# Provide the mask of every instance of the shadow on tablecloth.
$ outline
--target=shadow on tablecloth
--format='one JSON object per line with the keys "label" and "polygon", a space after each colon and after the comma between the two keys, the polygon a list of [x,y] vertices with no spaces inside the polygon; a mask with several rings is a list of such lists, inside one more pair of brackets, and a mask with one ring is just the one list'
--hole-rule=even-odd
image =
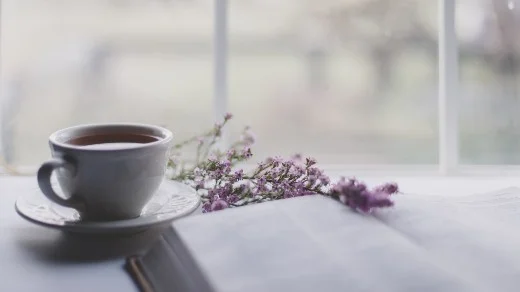
{"label": "shadow on tablecloth", "polygon": [[36,257],[40,260],[47,261],[68,263],[89,262],[95,262],[125,258],[126,256],[140,254],[146,250],[159,236],[165,227],[150,229],[136,234],[124,235],[106,235],[102,236],[96,235],[72,234],[57,231],[39,227],[31,227],[18,230],[15,238],[17,247],[21,249],[29,255]]}

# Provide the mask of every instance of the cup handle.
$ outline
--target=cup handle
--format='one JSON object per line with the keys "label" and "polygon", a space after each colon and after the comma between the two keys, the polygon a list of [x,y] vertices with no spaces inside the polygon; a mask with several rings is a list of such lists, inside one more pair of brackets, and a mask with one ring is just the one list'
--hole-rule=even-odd
{"label": "cup handle", "polygon": [[59,168],[65,168],[75,173],[75,168],[73,164],[64,158],[60,157],[56,157],[49,160],[43,163],[40,167],[37,174],[37,178],[39,187],[45,196],[51,201],[57,204],[67,207],[73,208],[81,212],[84,208],[84,204],[76,198],[70,198],[66,199],[61,197],[53,190],[51,182],[51,175],[53,171]]}

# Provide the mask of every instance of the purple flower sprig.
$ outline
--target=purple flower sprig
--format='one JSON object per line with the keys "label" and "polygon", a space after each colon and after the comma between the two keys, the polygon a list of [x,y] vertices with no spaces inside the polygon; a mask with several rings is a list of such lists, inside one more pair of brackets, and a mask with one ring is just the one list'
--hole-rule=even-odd
{"label": "purple flower sprig", "polygon": [[371,190],[363,183],[352,178],[347,180],[342,178],[329,190],[328,195],[351,207],[351,208],[360,210],[363,212],[369,212],[375,208],[391,207],[394,204],[390,197],[394,194],[399,192],[398,185],[394,183],[387,183]]}
{"label": "purple flower sprig", "polygon": [[[222,161],[210,160],[205,168],[197,170],[197,178],[194,182],[197,190],[206,189],[208,194],[203,195],[203,210],[206,212],[229,207],[236,207],[254,203],[314,194],[326,192],[324,188],[331,182],[318,168],[314,167],[315,161],[309,158],[302,165],[292,160],[285,161],[279,158],[269,158],[262,162],[249,174],[245,174],[243,170],[231,171],[229,157],[233,155],[233,150],[228,155],[228,159]],[[242,155],[250,155],[250,150],[246,150]]]}
{"label": "purple flower sprig", "polygon": [[[190,138],[174,145],[170,154],[167,165],[172,180],[185,181],[194,180],[194,171],[199,168],[203,168],[207,166],[209,159],[222,159],[227,153],[221,151],[216,147],[218,142],[222,139],[222,135],[223,129],[232,118],[232,114],[226,114],[222,122],[216,124],[207,132]],[[235,165],[239,162],[249,159],[252,155],[239,155],[245,148],[249,148],[255,142],[255,138],[249,127],[245,127],[242,132],[240,139],[236,141],[230,146],[228,151],[235,151],[236,155],[230,157],[231,166]],[[195,146],[195,158],[190,158],[183,157],[183,150],[191,146]]]}
{"label": "purple flower sprig", "polygon": [[[203,203],[203,213],[268,201],[311,195],[324,195],[339,201],[355,210],[369,213],[372,209],[394,206],[390,196],[398,192],[398,186],[394,183],[389,183],[369,190],[365,184],[354,179],[340,179],[336,184],[331,184],[330,178],[326,175],[316,165],[316,160],[310,158],[302,159],[301,154],[285,160],[279,157],[269,158],[261,162],[252,170],[246,173],[243,169],[234,169],[237,163],[249,160],[253,155],[250,147],[254,144],[255,139],[249,128],[245,128],[239,140],[231,144],[230,148],[225,152],[213,148],[222,136],[222,129],[232,117],[229,113],[222,123],[215,125],[213,129],[202,135],[191,138],[174,146],[174,151],[168,163],[168,167],[172,174],[171,179],[184,182],[192,186],[200,193]],[[196,144],[196,156],[189,167],[187,161],[178,161],[180,150],[191,144]]]}
{"label": "purple flower sprig", "polygon": [[[231,172],[226,163],[216,163],[217,167],[210,171],[210,177],[215,178],[214,185],[203,198],[203,211],[208,212],[262,202],[309,195],[323,195],[328,196],[339,201],[355,210],[367,213],[376,208],[390,207],[394,205],[390,196],[398,192],[398,186],[394,183],[388,183],[370,190],[362,183],[352,178],[347,180],[343,178],[331,186],[329,177],[323,174],[321,170],[313,166],[313,160],[308,158],[303,166],[291,160],[284,161],[278,158],[271,158],[259,164],[251,176],[245,176],[242,170]],[[200,190],[205,185],[200,181],[196,187]]]}

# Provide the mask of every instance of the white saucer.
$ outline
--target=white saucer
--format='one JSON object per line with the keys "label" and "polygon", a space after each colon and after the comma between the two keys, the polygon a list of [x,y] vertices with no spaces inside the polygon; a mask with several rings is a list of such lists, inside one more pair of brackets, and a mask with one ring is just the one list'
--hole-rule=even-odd
{"label": "white saucer", "polygon": [[159,189],[150,201],[144,208],[140,217],[126,220],[95,222],[87,222],[81,221],[78,212],[74,209],[63,207],[48,201],[40,191],[36,190],[32,193],[19,197],[16,202],[15,206],[17,213],[27,220],[33,223],[69,232],[105,234],[110,233],[132,233],[142,231],[151,227],[158,226],[187,215],[196,210],[200,203],[200,199],[195,190],[184,184],[166,179],[161,185]]}

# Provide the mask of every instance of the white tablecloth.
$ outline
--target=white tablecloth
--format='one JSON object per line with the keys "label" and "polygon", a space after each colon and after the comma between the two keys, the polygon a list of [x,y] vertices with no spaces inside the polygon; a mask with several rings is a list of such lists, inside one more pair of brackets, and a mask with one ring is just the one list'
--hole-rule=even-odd
{"label": "white tablecloth", "polygon": [[[0,291],[75,291],[137,291],[136,287],[123,268],[124,256],[146,248],[152,243],[158,234],[156,230],[125,238],[113,238],[71,237],[54,230],[34,225],[24,220],[15,213],[14,204],[16,197],[27,192],[37,192],[38,188],[34,177],[12,177],[2,176],[0,182]],[[515,178],[499,179],[490,178],[482,179],[406,178],[384,177],[365,179],[370,184],[391,180],[397,181],[404,192],[411,193],[438,194],[470,194],[476,192],[486,192],[511,186],[520,186],[520,180]]]}
{"label": "white tablecloth", "polygon": [[133,253],[147,247],[157,235],[156,230],[125,238],[99,238],[71,236],[66,236],[60,232],[31,224],[17,215],[14,208],[15,199],[26,192],[37,191],[36,179],[32,177],[0,177],[0,291],[22,292],[27,291],[72,291],[76,292],[85,291],[137,291],[136,287],[123,268],[124,262],[124,255]]}

